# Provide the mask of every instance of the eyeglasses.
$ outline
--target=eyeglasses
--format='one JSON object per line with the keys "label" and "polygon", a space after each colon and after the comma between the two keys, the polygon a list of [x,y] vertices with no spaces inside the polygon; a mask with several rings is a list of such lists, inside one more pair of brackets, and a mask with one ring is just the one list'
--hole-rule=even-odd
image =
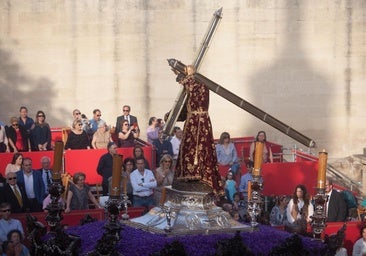
{"label": "eyeglasses", "polygon": [[39,115],[36,117],[44,117],[44,115]]}
{"label": "eyeglasses", "polygon": [[16,180],[18,178],[16,177],[10,177],[8,178],[9,182],[11,180]]}
{"label": "eyeglasses", "polygon": [[82,113],[78,112],[73,114],[77,115],[80,115]]}
{"label": "eyeglasses", "polygon": [[100,117],[102,115],[100,114],[96,116]]}
{"label": "eyeglasses", "polygon": [[3,209],[5,210],[1,210],[1,212],[10,212],[12,210],[10,209]]}
{"label": "eyeglasses", "polygon": [[131,110],[125,109],[123,109],[123,112],[129,112]]}
{"label": "eyeglasses", "polygon": [[13,124],[12,125],[12,126],[17,127],[20,125],[16,123],[15,123]]}

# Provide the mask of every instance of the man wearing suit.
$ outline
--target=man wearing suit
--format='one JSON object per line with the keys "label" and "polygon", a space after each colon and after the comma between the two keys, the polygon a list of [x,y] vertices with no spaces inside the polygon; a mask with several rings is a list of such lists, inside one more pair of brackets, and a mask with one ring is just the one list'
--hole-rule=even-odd
{"label": "man wearing suit", "polygon": [[0,191],[0,202],[6,202],[10,203],[11,207],[13,213],[19,213],[26,212],[29,207],[29,204],[25,189],[21,184],[17,184],[17,177],[16,173],[12,172],[11,172],[6,175],[6,182],[4,186]]}
{"label": "man wearing suit", "polygon": [[41,173],[45,189],[45,197],[49,194],[48,190],[48,186],[53,183],[52,178],[52,171],[50,168],[51,159],[47,156],[43,156],[41,159],[41,164],[42,168],[36,171]]}
{"label": "man wearing suit", "polygon": [[342,222],[346,220],[347,216],[347,206],[345,201],[342,195],[337,191],[333,189],[333,182],[331,179],[327,178],[325,185],[325,190],[327,197],[328,195],[327,208],[327,221],[330,222]]}
{"label": "man wearing suit", "polygon": [[43,201],[45,197],[45,188],[42,177],[42,173],[37,171],[32,170],[32,160],[29,158],[24,158],[23,160],[22,169],[16,173],[17,175],[17,179],[18,183],[24,186],[27,196],[29,200],[30,207],[30,211],[33,212],[42,211],[42,207]]}
{"label": "man wearing suit", "polygon": [[116,126],[115,126],[116,128],[115,133],[118,135],[119,132],[121,132],[121,125],[123,120],[128,120],[130,126],[136,125],[137,128],[138,126],[138,122],[136,117],[132,115],[130,115],[130,110],[131,110],[130,106],[126,105],[124,105],[123,108],[123,115],[117,117]]}

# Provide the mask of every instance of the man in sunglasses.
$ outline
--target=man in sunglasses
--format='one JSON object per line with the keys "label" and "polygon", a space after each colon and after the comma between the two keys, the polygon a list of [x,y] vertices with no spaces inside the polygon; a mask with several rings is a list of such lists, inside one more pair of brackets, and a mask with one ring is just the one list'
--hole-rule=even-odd
{"label": "man in sunglasses", "polygon": [[16,219],[12,219],[11,216],[11,207],[10,203],[6,202],[0,204],[0,243],[1,243],[7,240],[7,234],[12,230],[19,230],[21,233],[24,238],[24,233],[22,225],[20,221]]}
{"label": "man in sunglasses", "polygon": [[130,110],[131,110],[130,106],[126,105],[124,105],[122,109],[123,111],[123,115],[117,117],[115,132],[118,135],[119,132],[121,132],[121,124],[123,120],[128,120],[129,126],[133,126],[138,127],[138,122],[136,117],[132,115],[130,115]]}
{"label": "man in sunglasses", "polygon": [[106,122],[101,119],[101,111],[98,109],[94,109],[93,112],[93,118],[89,120],[90,126],[89,135],[93,135],[97,130],[98,129],[98,125]]}
{"label": "man in sunglasses", "polygon": [[6,175],[6,183],[2,189],[1,187],[0,194],[0,202],[2,203],[6,202],[10,204],[11,206],[12,212],[17,213],[19,213],[26,212],[28,207],[29,207],[28,199],[23,185],[17,183],[17,178],[16,173],[11,172]]}

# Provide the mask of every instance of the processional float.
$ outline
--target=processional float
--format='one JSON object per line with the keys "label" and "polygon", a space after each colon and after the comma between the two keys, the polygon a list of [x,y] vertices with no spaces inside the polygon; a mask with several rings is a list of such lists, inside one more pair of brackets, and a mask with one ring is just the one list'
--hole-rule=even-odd
{"label": "processional float", "polygon": [[[212,197],[204,193],[179,191],[167,186],[163,193],[165,198],[160,207],[156,207],[142,217],[133,219],[132,222],[150,230],[162,230],[175,233],[195,233],[204,231],[206,233],[231,230],[244,230],[250,227],[234,221],[228,213],[224,212],[221,208],[216,206]],[[309,147],[315,147],[315,142],[309,138],[268,114],[199,73],[197,72],[193,75],[195,80],[206,85],[208,89],[219,95],[277,129],[299,142]],[[164,134],[170,135],[176,122],[179,118],[186,105],[187,100],[187,96],[183,86],[169,114],[164,127]],[[254,175],[254,180],[251,186],[253,192],[249,204],[250,209],[248,213],[252,218],[251,227],[256,226],[256,218],[260,212],[262,205],[260,193],[262,186],[261,176],[259,171],[258,175]],[[193,65],[196,71],[198,70],[218,24],[221,18],[222,8],[215,12],[215,13]],[[178,81],[186,76],[186,65],[175,59],[168,59],[168,64],[177,76],[176,80]]]}
{"label": "processional float", "polygon": [[[168,186],[163,189],[162,194],[162,199],[159,207],[155,207],[142,217],[132,219],[131,222],[135,226],[155,232],[161,232],[173,234],[185,234],[225,232],[235,230],[244,230],[251,227],[240,223],[231,218],[230,213],[223,211],[222,207],[217,207],[211,194],[205,192],[185,191],[178,190]],[[211,40],[222,16],[222,7],[214,13],[214,14],[197,55],[192,65],[198,70],[205,54],[207,51]],[[164,127],[164,134],[170,134],[183,109],[184,109],[187,101],[187,96],[183,86],[171,111]],[[183,72],[177,71],[177,81],[187,75]]]}

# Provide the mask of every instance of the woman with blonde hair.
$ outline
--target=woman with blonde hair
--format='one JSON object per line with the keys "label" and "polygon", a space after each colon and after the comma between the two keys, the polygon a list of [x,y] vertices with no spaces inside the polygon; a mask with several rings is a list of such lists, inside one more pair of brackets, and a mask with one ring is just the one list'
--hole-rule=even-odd
{"label": "woman with blonde hair", "polygon": [[30,150],[30,141],[28,137],[27,132],[24,126],[20,126],[18,118],[14,117],[11,117],[10,122],[10,126],[6,126],[6,134],[8,138],[8,142],[10,147],[10,151],[15,153],[17,152],[26,151]]}
{"label": "woman with blonde hair", "polygon": [[72,129],[68,137],[65,145],[65,149],[90,149],[89,140],[89,138],[87,134],[82,128],[83,125],[81,120],[79,119],[75,119],[72,125]]}
{"label": "woman with blonde hair", "polygon": [[163,155],[160,161],[160,165],[155,171],[155,177],[157,181],[157,186],[154,191],[154,199],[155,205],[158,205],[164,202],[161,202],[162,191],[165,186],[169,186],[172,185],[174,177],[174,172],[172,168],[172,164],[173,160],[172,156],[168,154],[164,154],[166,155]]}
{"label": "woman with blonde hair", "polygon": [[89,209],[89,206],[88,201],[90,200],[96,207],[97,208],[101,208],[101,206],[92,193],[89,186],[85,183],[86,176],[83,172],[78,172],[74,174],[73,179],[73,184],[71,184],[67,195],[66,206],[65,213],[69,213],[72,210],[80,210]]}
{"label": "woman with blonde hair", "polygon": [[111,134],[106,128],[106,124],[104,121],[100,121],[97,127],[97,131],[93,134],[92,145],[93,148],[96,149],[106,149],[109,142],[113,142],[112,137],[111,139]]}

